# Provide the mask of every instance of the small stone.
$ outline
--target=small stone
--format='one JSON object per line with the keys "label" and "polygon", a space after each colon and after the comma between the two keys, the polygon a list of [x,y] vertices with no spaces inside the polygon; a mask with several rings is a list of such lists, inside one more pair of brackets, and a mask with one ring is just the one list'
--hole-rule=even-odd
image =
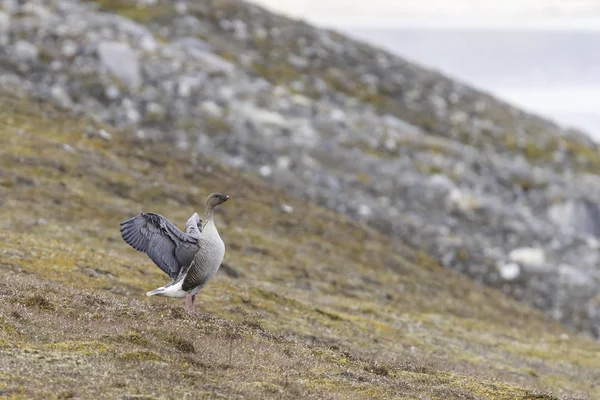
{"label": "small stone", "polygon": [[395,140],[391,138],[387,138],[384,143],[385,146],[388,151],[393,151],[397,149],[397,144]]}
{"label": "small stone", "polygon": [[372,211],[370,207],[368,205],[362,204],[361,204],[358,209],[358,214],[363,217],[368,217],[372,215]]}
{"label": "small stone", "polygon": [[581,271],[577,268],[571,265],[565,264],[559,264],[558,271],[561,277],[570,284],[580,286],[592,285],[593,281],[589,276]]}
{"label": "small stone", "polygon": [[195,56],[203,65],[209,72],[219,72],[229,74],[233,73],[237,67],[234,64],[215,54],[208,51],[203,52],[199,52],[195,53]]}
{"label": "small stone", "polygon": [[299,69],[305,68],[309,65],[309,61],[306,59],[293,54],[292,54],[288,56],[288,63],[292,65],[297,68],[301,68]]}
{"label": "small stone", "polygon": [[128,85],[134,87],[138,87],[142,82],[142,78],[140,70],[139,61],[137,56],[133,49],[126,43],[118,42],[101,42],[98,46],[97,51],[101,62],[116,76],[123,82]]}
{"label": "small stone", "polygon": [[109,99],[114,100],[120,97],[120,90],[115,86],[110,86],[105,89],[105,94]]}
{"label": "small stone", "polygon": [[74,56],[77,52],[78,50],[78,46],[74,41],[66,39],[63,43],[61,50],[62,55],[66,57],[70,57]]}
{"label": "small stone", "polygon": [[37,48],[34,44],[23,40],[19,40],[15,45],[14,50],[15,55],[18,60],[23,62],[34,61],[38,60],[39,52]]}
{"label": "small stone", "polygon": [[139,122],[141,120],[141,116],[138,110],[134,108],[128,108],[126,111],[126,116],[128,120],[129,121],[135,124]]}
{"label": "small stone", "polygon": [[271,167],[267,165],[264,165],[260,167],[259,172],[261,176],[265,177],[269,177],[272,173],[272,169]]}
{"label": "small stone", "polygon": [[503,279],[507,281],[511,281],[517,278],[521,273],[521,269],[518,263],[510,262],[508,263],[500,263],[497,267],[500,275]]}
{"label": "small stone", "polygon": [[51,94],[52,96],[61,106],[66,107],[70,106],[72,104],[72,100],[65,90],[60,86],[56,85],[51,88]]}
{"label": "small stone", "polygon": [[292,213],[294,208],[286,204],[282,204],[281,206],[281,210],[286,213]]}
{"label": "small stone", "polygon": [[147,114],[148,114],[155,117],[162,117],[166,114],[164,107],[159,104],[152,102],[147,105],[146,110]]}
{"label": "small stone", "polygon": [[518,248],[511,251],[508,255],[511,261],[518,263],[531,269],[538,270],[544,269],[546,264],[546,258],[544,250],[539,248]]}
{"label": "small stone", "polygon": [[484,100],[480,100],[475,103],[475,111],[479,113],[481,113],[485,111],[487,107],[487,105]]}
{"label": "small stone", "polygon": [[71,146],[68,144],[63,144],[63,146],[62,146],[64,150],[70,153],[74,153],[75,151],[75,149]]}
{"label": "small stone", "polygon": [[206,76],[202,75],[197,76],[184,76],[179,78],[177,88],[178,96],[186,98],[191,95],[192,91],[202,86],[206,80]]}
{"label": "small stone", "polygon": [[7,13],[0,11],[0,33],[3,33],[8,31],[10,27],[10,22],[11,18],[10,17]]}
{"label": "small stone", "polygon": [[346,119],[346,115],[345,112],[339,109],[335,109],[331,111],[330,116],[331,119],[337,122],[341,122],[345,120]]}
{"label": "small stone", "polygon": [[433,174],[429,179],[429,183],[434,186],[448,191],[451,191],[456,188],[456,186],[452,180],[447,176],[443,174]]}
{"label": "small stone", "polygon": [[111,140],[112,140],[112,135],[105,130],[104,129],[100,129],[97,133],[98,136],[103,139],[108,141]]}
{"label": "small stone", "polygon": [[208,116],[216,118],[221,117],[222,117],[222,109],[216,102],[212,101],[205,101],[201,103],[200,108],[203,113]]}
{"label": "small stone", "polygon": [[140,40],[140,46],[144,51],[149,52],[153,52],[157,49],[158,45],[156,41],[153,36],[147,35]]}
{"label": "small stone", "polygon": [[240,41],[246,41],[249,37],[246,23],[240,20],[237,20],[232,23],[234,30],[234,38]]}
{"label": "small stone", "polygon": [[179,1],[181,2],[177,2],[174,7],[175,11],[179,14],[185,15],[187,13],[188,9],[187,3]]}
{"label": "small stone", "polygon": [[288,169],[291,167],[292,161],[290,157],[288,156],[281,156],[277,158],[277,167],[281,169]]}
{"label": "small stone", "polygon": [[449,199],[451,203],[458,209],[462,211],[470,211],[479,209],[482,206],[480,200],[470,194],[455,187],[449,194]]}
{"label": "small stone", "polygon": [[586,239],[586,242],[587,246],[594,250],[596,250],[600,249],[600,240],[597,239],[599,238],[593,237],[589,237],[589,235]]}
{"label": "small stone", "polygon": [[63,65],[59,60],[53,60],[50,65],[51,70],[54,71],[59,71],[61,68],[62,70]]}

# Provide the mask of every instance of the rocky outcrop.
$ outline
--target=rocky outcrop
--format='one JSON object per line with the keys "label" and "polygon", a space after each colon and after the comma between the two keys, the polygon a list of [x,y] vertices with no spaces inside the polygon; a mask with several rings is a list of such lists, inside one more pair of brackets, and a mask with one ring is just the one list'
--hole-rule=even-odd
{"label": "rocky outcrop", "polygon": [[169,2],[119,2],[118,11],[134,20],[104,12],[93,3],[67,0],[51,1],[2,2],[0,22],[0,86],[53,98],[65,107],[90,112],[103,121],[130,129],[138,137],[166,139],[203,157],[214,154],[237,168],[254,171],[273,183],[372,225],[437,257],[445,265],[539,307],[565,324],[596,335],[600,334],[600,289],[597,212],[600,195],[600,157],[597,145],[578,132],[564,130],[550,122],[521,111],[465,85],[344,36],[268,13],[253,5],[237,1]]}

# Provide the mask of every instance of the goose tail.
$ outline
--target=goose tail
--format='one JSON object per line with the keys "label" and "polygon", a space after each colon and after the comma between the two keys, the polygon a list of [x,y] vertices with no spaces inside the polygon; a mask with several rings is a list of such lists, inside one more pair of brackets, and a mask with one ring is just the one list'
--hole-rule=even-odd
{"label": "goose tail", "polygon": [[164,293],[165,289],[164,287],[160,287],[160,288],[155,289],[146,293],[146,296],[149,297],[156,295],[160,295],[160,294]]}

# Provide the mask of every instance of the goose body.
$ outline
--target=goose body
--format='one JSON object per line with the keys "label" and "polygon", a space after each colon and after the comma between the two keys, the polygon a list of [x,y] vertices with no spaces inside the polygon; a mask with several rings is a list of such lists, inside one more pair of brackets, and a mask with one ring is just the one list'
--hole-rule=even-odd
{"label": "goose body", "polygon": [[172,280],[167,284],[146,293],[147,296],[160,296],[186,299],[186,309],[189,313],[194,310],[195,299],[196,295],[216,274],[223,260],[225,252],[225,246],[214,223],[214,209],[230,198],[214,192],[206,199],[206,210],[204,220],[196,213],[187,220],[185,232],[181,231],[167,219],[159,214],[149,213],[142,213],[121,223],[120,228],[121,234],[126,243],[138,251],[146,253]]}

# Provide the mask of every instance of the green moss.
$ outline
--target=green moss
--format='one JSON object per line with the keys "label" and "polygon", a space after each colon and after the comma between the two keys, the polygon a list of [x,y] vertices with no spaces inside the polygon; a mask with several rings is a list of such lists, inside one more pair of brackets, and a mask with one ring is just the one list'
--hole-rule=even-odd
{"label": "green moss", "polygon": [[333,312],[324,310],[319,308],[316,308],[315,311],[318,312],[318,313],[326,316],[332,320],[337,321],[345,319],[338,313]]}
{"label": "green moss", "polygon": [[20,333],[13,324],[8,321],[4,318],[0,316],[0,330],[2,333],[12,337],[21,335],[20,334]]}
{"label": "green moss", "polygon": [[119,336],[118,339],[120,341],[126,341],[136,345],[145,347],[149,345],[149,341],[148,340],[144,334],[140,332],[132,330],[130,330]]}
{"label": "green moss", "polygon": [[35,294],[25,299],[23,303],[28,307],[34,307],[38,308],[42,310],[50,311],[54,311],[55,307],[48,298],[40,294]]}
{"label": "green moss", "polygon": [[163,18],[171,12],[172,8],[169,3],[162,2],[156,6],[146,5],[130,0],[87,0],[98,4],[103,10],[115,12],[123,17],[142,23],[149,23]]}

